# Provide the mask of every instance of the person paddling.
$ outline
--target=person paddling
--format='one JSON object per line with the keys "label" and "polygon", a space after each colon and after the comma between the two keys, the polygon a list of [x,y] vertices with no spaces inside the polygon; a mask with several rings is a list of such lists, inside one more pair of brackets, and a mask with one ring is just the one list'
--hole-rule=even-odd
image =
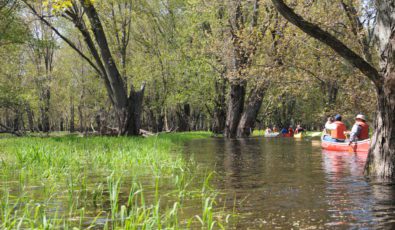
{"label": "person paddling", "polygon": [[306,131],[300,126],[302,125],[298,124],[295,130],[295,134],[297,134]]}
{"label": "person paddling", "polygon": [[369,138],[369,126],[366,122],[366,118],[364,115],[360,114],[358,114],[355,118],[355,124],[354,124],[350,133],[350,143],[353,142],[359,141],[360,140],[364,140]]}
{"label": "person paddling", "polygon": [[325,129],[328,130],[330,130],[330,137],[329,135],[325,135],[324,138],[324,140],[336,142],[344,142],[346,138],[345,134],[343,133],[346,131],[346,127],[344,123],[342,122],[342,118],[340,114],[337,114],[335,117],[335,121],[331,123],[328,119],[327,123],[325,125]]}
{"label": "person paddling", "polygon": [[294,131],[291,125],[288,130],[289,136],[292,137],[294,136]]}

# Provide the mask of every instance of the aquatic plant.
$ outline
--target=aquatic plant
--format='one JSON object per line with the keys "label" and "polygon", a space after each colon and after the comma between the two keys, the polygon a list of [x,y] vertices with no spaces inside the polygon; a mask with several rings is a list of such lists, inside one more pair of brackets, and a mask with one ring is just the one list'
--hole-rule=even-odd
{"label": "aquatic plant", "polygon": [[[0,228],[5,229],[31,228],[40,229],[51,229],[55,228],[70,229],[74,228],[133,229],[180,229],[188,227],[199,226],[205,229],[222,228],[227,224],[222,222],[223,218],[215,218],[226,214],[220,209],[215,209],[215,200],[217,193],[210,185],[211,172],[207,171],[206,176],[201,175],[199,166],[191,159],[183,158],[181,144],[185,141],[198,138],[207,138],[212,134],[205,132],[192,133],[167,134],[145,138],[108,137],[84,137],[72,136],[43,138],[35,137],[0,139],[1,178],[0,187],[1,194],[0,203]],[[192,209],[188,208],[199,204],[200,209]]]}

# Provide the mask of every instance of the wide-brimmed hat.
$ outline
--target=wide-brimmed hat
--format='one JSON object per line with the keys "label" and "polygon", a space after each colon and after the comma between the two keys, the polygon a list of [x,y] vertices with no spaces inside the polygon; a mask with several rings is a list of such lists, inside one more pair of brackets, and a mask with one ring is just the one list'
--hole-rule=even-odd
{"label": "wide-brimmed hat", "polygon": [[366,117],[364,115],[360,114],[359,114],[354,118],[356,119],[360,119],[366,121]]}

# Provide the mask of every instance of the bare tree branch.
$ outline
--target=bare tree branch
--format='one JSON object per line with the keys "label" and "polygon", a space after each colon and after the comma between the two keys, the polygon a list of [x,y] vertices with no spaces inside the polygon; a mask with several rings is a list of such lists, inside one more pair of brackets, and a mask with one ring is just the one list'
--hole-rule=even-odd
{"label": "bare tree branch", "polygon": [[30,9],[33,14],[43,22],[51,29],[64,41],[73,49],[84,59],[92,66],[97,73],[101,76],[103,75],[96,65],[80,50],[79,50],[75,44],[59,32],[51,23],[46,20],[44,16],[39,14],[32,5],[27,2],[26,0],[22,0],[29,9]]}
{"label": "bare tree branch", "polygon": [[379,87],[383,84],[383,80],[379,74],[376,68],[375,68],[367,62],[359,55],[346,46],[345,44],[329,33],[323,30],[318,26],[310,22],[304,20],[301,16],[297,15],[294,11],[285,4],[283,0],[271,0],[276,8],[286,19],[299,28],[307,34],[327,45],[331,48],[342,57],[351,63],[355,67],[357,68],[363,73],[378,87]]}

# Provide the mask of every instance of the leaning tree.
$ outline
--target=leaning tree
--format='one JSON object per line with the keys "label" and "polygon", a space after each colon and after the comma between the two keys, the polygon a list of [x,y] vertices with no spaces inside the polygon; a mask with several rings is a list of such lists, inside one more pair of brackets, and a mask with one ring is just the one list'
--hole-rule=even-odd
{"label": "leaning tree", "polygon": [[375,34],[378,44],[379,66],[376,68],[362,57],[353,51],[336,37],[325,31],[315,24],[307,21],[296,13],[281,0],[272,0],[275,7],[286,19],[299,28],[307,34],[327,45],[339,55],[349,62],[358,69],[371,80],[375,87],[377,96],[377,110],[374,125],[374,132],[365,169],[366,174],[374,176],[391,178],[395,178],[395,79],[395,6],[392,0],[375,0],[375,7],[377,12]]}
{"label": "leaning tree", "polygon": [[48,20],[48,15],[42,15],[36,10],[31,0],[22,0],[32,13],[50,28],[66,43],[80,55],[96,72],[102,79],[104,83],[110,100],[115,110],[119,129],[119,135],[139,135],[140,122],[140,117],[144,92],[144,84],[138,92],[131,84],[129,94],[127,85],[125,80],[121,75],[112,54],[105,31],[98,12],[94,5],[94,0],[69,0],[43,1],[41,3],[50,7],[56,11],[58,15],[64,18],[73,24],[83,38],[89,54],[87,54],[75,44],[73,43],[72,39],[65,36],[61,32],[55,25]]}

